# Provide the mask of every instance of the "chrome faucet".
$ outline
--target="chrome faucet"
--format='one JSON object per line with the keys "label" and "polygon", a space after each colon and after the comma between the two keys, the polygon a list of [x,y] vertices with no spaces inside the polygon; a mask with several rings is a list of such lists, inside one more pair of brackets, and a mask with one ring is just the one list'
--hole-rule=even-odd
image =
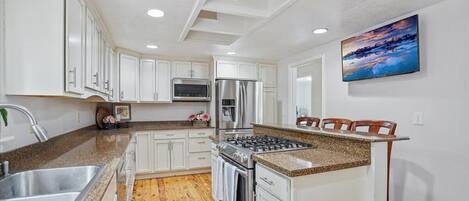
{"label": "chrome faucet", "polygon": [[30,111],[26,108],[24,106],[12,104],[1,104],[0,102],[0,108],[6,108],[13,109],[19,111],[25,115],[29,119],[31,127],[33,131],[35,136],[39,142],[44,142],[48,140],[47,132],[44,128],[39,125],[38,124],[36,119]]}

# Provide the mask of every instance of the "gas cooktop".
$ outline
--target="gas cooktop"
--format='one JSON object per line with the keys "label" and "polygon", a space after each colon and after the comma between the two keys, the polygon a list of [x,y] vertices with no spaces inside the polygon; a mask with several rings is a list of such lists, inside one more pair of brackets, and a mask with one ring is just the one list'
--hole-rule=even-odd
{"label": "gas cooktop", "polygon": [[290,151],[310,148],[313,147],[311,144],[290,140],[283,138],[263,135],[261,136],[252,136],[232,137],[226,138],[226,140],[221,142],[218,147],[222,155],[229,158],[234,161],[243,166],[249,168],[253,168],[254,164],[252,157],[253,154],[260,153],[264,153],[286,151]]}
{"label": "gas cooktop", "polygon": [[241,137],[232,137],[225,140],[230,144],[235,145],[241,148],[245,148],[257,153],[264,152],[282,151],[299,149],[304,148],[312,147],[312,145],[300,142],[289,140],[283,138],[268,136],[245,136]]}

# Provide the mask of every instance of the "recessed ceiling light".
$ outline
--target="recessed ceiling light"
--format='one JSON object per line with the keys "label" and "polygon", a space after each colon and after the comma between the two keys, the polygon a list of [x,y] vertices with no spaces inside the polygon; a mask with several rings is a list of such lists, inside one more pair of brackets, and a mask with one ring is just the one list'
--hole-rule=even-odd
{"label": "recessed ceiling light", "polygon": [[156,9],[151,9],[147,11],[147,14],[152,17],[162,17],[164,16],[164,12],[162,10]]}
{"label": "recessed ceiling light", "polygon": [[328,32],[328,29],[326,28],[321,28],[313,30],[313,33],[316,34],[323,34]]}
{"label": "recessed ceiling light", "polygon": [[147,45],[146,47],[150,49],[156,49],[159,47],[156,45]]}
{"label": "recessed ceiling light", "polygon": [[237,52],[233,52],[231,51],[226,53],[229,55],[235,55],[236,53]]}

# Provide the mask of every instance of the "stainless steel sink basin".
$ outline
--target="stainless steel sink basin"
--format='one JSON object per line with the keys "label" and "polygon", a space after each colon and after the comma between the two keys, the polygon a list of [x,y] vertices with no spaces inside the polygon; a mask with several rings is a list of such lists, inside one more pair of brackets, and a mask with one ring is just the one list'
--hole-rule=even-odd
{"label": "stainless steel sink basin", "polygon": [[8,176],[0,180],[0,200],[43,200],[52,201],[59,200],[64,201],[69,200],[71,201],[80,199],[89,189],[96,179],[102,168],[101,166],[78,166],[76,167],[59,168],[49,169],[40,169],[16,173]]}

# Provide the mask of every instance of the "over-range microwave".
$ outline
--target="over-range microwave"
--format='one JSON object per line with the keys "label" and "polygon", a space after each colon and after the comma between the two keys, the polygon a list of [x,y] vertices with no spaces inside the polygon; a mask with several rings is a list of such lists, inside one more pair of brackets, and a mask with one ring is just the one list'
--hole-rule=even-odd
{"label": "over-range microwave", "polygon": [[210,80],[204,79],[177,78],[172,79],[173,92],[172,95],[172,100],[178,102],[176,101],[195,102],[209,102],[211,99],[211,84]]}

